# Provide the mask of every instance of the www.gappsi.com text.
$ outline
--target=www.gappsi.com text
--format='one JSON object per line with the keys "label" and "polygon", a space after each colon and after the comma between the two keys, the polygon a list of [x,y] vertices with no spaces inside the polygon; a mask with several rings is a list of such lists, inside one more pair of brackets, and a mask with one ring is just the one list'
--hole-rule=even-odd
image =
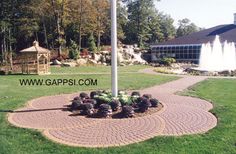
{"label": "www.gappsi.com text", "polygon": [[22,86],[97,86],[98,84],[98,80],[96,79],[92,79],[88,78],[90,79],[19,79],[19,84]]}

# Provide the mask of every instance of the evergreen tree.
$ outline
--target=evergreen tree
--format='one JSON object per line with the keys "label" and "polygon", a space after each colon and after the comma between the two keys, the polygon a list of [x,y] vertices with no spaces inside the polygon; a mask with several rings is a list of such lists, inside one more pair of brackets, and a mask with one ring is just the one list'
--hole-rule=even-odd
{"label": "evergreen tree", "polygon": [[118,22],[117,20],[118,24],[117,22],[118,26],[117,24],[118,29],[117,27],[118,38],[120,41],[124,41],[125,37],[126,38],[125,34],[125,30],[128,20],[128,13],[126,8],[126,4],[125,6],[123,2],[122,4],[122,0],[120,0],[118,1],[117,14],[117,18]]}
{"label": "evergreen tree", "polygon": [[132,1],[128,1],[128,18],[129,20],[127,24],[126,34],[128,42],[134,43],[138,42],[138,44],[141,48],[143,46],[145,42],[149,40],[151,37],[150,33],[151,29],[148,24],[151,21],[149,20],[156,17],[156,9],[154,4],[154,0],[134,0]]}
{"label": "evergreen tree", "polygon": [[69,58],[72,59],[77,60],[79,57],[79,48],[75,41],[71,40],[70,43],[71,44],[69,50]]}
{"label": "evergreen tree", "polygon": [[88,40],[88,48],[90,52],[96,52],[97,50],[95,40],[93,34],[94,33],[90,33]]}
{"label": "evergreen tree", "polygon": [[169,40],[174,38],[176,33],[176,32],[175,28],[173,24],[174,24],[174,20],[168,15],[162,14],[164,13],[159,13],[159,21],[161,32],[161,37],[159,39],[161,40],[159,40],[160,42]]}
{"label": "evergreen tree", "polygon": [[178,26],[176,36],[179,37],[184,36],[190,34],[194,32],[196,32],[200,30],[199,26],[198,28],[194,23],[190,23],[192,22],[188,19],[186,18],[178,21],[179,27]]}

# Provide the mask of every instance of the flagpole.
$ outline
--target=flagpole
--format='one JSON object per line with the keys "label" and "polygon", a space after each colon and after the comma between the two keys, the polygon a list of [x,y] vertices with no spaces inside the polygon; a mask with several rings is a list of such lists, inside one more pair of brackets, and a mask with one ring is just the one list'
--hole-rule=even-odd
{"label": "flagpole", "polygon": [[111,39],[112,55],[111,63],[112,65],[111,71],[112,75],[112,95],[115,97],[119,96],[118,95],[118,82],[117,65],[117,0],[111,0],[111,24],[112,22],[111,29]]}

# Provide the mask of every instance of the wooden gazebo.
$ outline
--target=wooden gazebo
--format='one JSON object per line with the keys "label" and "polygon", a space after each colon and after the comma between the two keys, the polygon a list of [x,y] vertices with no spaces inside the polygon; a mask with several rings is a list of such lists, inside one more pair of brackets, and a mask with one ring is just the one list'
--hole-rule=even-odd
{"label": "wooden gazebo", "polygon": [[47,49],[40,47],[38,42],[36,41],[34,41],[33,44],[33,46],[26,49],[24,49],[20,51],[22,62],[22,73],[25,74],[40,74],[38,75],[45,74],[50,74],[50,51]]}

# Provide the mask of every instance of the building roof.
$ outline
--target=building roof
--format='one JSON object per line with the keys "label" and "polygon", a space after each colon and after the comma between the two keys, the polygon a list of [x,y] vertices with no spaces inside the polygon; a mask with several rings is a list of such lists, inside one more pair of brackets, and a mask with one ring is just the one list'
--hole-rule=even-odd
{"label": "building roof", "polygon": [[229,25],[221,25],[214,27],[190,34],[189,35],[177,38],[164,42],[152,45],[180,45],[185,44],[183,45],[192,44],[201,44],[211,42],[214,40],[216,35],[219,35],[220,37],[221,42],[223,42],[226,40],[229,42],[235,42],[236,44],[236,25],[232,24],[227,24]]}
{"label": "building roof", "polygon": [[51,52],[47,49],[40,47],[38,42],[36,41],[34,41],[33,44],[33,46],[22,50],[19,52],[24,53],[49,53]]}

